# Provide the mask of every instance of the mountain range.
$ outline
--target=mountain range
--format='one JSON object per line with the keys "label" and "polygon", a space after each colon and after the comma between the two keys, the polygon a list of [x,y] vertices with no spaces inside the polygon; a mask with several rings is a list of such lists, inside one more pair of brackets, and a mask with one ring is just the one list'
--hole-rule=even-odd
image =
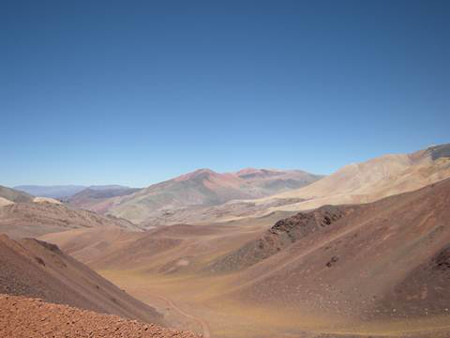
{"label": "mountain range", "polygon": [[155,219],[164,218],[181,209],[202,206],[213,206],[222,204],[234,199],[252,199],[271,195],[309,184],[321,178],[321,176],[298,170],[287,171],[258,169],[247,169],[232,173],[221,174],[208,169],[202,169],[153,185],[127,196],[116,198],[105,213],[127,219],[135,223],[147,223]]}
{"label": "mountain range", "polygon": [[[450,177],[450,143],[432,147],[409,154],[396,154],[386,155],[360,163],[351,164],[344,167],[332,174],[303,187],[272,195],[264,198],[248,200],[233,200],[217,206],[206,206],[189,210],[185,209],[176,209],[164,218],[165,224],[217,222],[229,221],[251,217],[258,217],[269,214],[275,211],[292,212],[312,209],[329,204],[333,205],[357,203],[368,203],[392,195],[415,190],[446,178]],[[152,224],[162,223],[161,220],[155,219]],[[109,212],[115,214],[114,208]],[[127,214],[119,214],[126,218]]]}
{"label": "mountain range", "polygon": [[[300,171],[284,171],[247,169],[234,173],[220,174],[207,169],[202,169],[137,191],[130,194],[100,200],[97,204],[89,201],[84,206],[89,209],[127,219],[144,227],[185,223],[193,224],[230,221],[242,218],[261,216],[276,211],[285,211],[292,212],[316,208],[326,204],[366,203],[388,196],[418,189],[434,182],[450,177],[450,144],[430,147],[410,154],[400,154],[386,155],[364,162],[345,166],[329,176],[324,177]],[[77,205],[83,207],[83,202]]]}
{"label": "mountain range", "polygon": [[48,186],[42,185],[20,185],[18,186],[14,186],[13,189],[19,191],[27,193],[34,196],[54,198],[55,199],[61,199],[66,200],[79,193],[83,192],[84,190],[101,192],[102,191],[110,191],[108,192],[127,190],[132,188],[118,185],[97,185],[93,186],[73,185],[52,185]]}

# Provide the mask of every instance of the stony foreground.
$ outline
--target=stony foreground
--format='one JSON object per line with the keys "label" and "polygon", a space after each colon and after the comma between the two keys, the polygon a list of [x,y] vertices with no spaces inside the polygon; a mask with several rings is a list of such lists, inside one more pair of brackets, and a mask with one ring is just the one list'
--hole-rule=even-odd
{"label": "stony foreground", "polygon": [[191,338],[200,337],[192,333],[163,328],[153,324],[148,324],[134,320],[128,320],[112,315],[107,315],[58,304],[47,303],[39,299],[35,299],[18,296],[0,295],[0,337],[13,337],[17,338],[26,337],[52,337],[56,338],[63,337],[123,337],[132,338],[137,337],[168,338]]}

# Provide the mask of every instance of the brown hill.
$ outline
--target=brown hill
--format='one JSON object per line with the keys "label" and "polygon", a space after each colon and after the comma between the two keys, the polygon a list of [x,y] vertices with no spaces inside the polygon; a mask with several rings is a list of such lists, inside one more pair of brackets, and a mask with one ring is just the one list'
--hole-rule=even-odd
{"label": "brown hill", "polygon": [[128,221],[110,216],[102,216],[90,211],[84,210],[79,210],[62,204],[50,203],[45,199],[41,200],[36,198],[35,202],[7,204],[3,206],[0,205],[0,233],[4,233],[14,238],[31,237],[36,237],[48,233],[80,228],[111,227],[115,227],[132,230],[139,230],[141,229]]}
{"label": "brown hill", "polygon": [[162,323],[162,316],[152,308],[138,301],[71,257],[66,255],[55,245],[33,239],[25,239],[18,242],[10,239],[4,235],[0,235],[0,293],[14,295],[22,295],[35,298],[41,298],[49,302],[69,305],[98,312],[114,314],[128,318],[139,319],[144,321]]}

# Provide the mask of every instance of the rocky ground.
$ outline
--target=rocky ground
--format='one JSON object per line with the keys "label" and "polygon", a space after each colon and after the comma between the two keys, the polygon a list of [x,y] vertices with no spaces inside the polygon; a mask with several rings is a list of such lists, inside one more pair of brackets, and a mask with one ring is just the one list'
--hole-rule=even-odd
{"label": "rocky ground", "polygon": [[143,338],[147,337],[158,338],[191,338],[200,337],[192,333],[168,329],[134,320],[127,320],[114,315],[107,315],[58,304],[47,303],[39,299],[28,298],[20,296],[0,295],[0,337],[13,337],[17,338],[26,337],[52,337],[56,338],[63,337],[114,337]]}

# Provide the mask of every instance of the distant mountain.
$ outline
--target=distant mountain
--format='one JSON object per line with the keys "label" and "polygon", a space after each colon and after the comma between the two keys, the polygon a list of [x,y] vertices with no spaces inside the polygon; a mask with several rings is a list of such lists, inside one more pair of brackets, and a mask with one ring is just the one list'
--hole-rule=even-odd
{"label": "distant mountain", "polygon": [[249,201],[241,201],[237,200],[211,207],[203,207],[187,214],[186,210],[177,210],[164,217],[166,224],[172,224],[187,221],[191,223],[207,222],[212,223],[266,215],[276,211],[285,212],[295,212],[303,210],[311,210],[324,205],[358,204],[372,202],[388,196],[415,190],[450,177],[450,144],[434,146],[409,154],[400,154],[386,155],[360,163],[351,164],[344,167],[332,174],[307,186],[262,198]]}
{"label": "distant mountain", "polygon": [[177,210],[200,206],[213,206],[222,204],[231,200],[240,199],[253,199],[272,195],[277,193],[304,186],[316,181],[323,177],[298,170],[278,170],[254,169],[250,168],[233,173],[218,173],[208,169],[201,169],[146,188],[129,195],[116,198],[110,201],[110,205],[106,212],[115,216],[125,218],[138,223],[145,222],[165,215]]}
{"label": "distant mountain", "polygon": [[129,195],[140,190],[136,188],[131,188],[115,185],[117,186],[92,186],[81,191],[68,198],[66,202],[73,206],[84,209],[86,209],[101,213],[106,212],[113,201],[112,200],[113,197],[117,197]]}
{"label": "distant mountain", "polygon": [[19,186],[15,186],[13,189],[30,194],[34,196],[56,198],[54,199],[68,200],[73,196],[87,189],[91,191],[99,191],[97,192],[105,191],[105,195],[111,194],[112,190],[119,192],[133,189],[125,186],[117,185],[94,185],[90,186],[76,185],[56,185],[52,186],[30,185],[21,185]]}
{"label": "distant mountain", "polygon": [[140,189],[133,188],[127,187],[129,186],[117,185],[92,185],[85,188],[88,189],[96,191],[116,191],[134,189],[134,190],[138,190]]}
{"label": "distant mountain", "polygon": [[15,186],[14,189],[25,192],[34,196],[47,197],[53,198],[60,199],[71,196],[81,191],[86,188],[86,186],[76,185],[58,185],[52,186],[30,185],[22,185],[18,186]]}
{"label": "distant mountain", "polygon": [[0,233],[4,233],[13,238],[35,237],[49,233],[82,228],[110,227],[119,229],[140,230],[140,228],[126,220],[117,218],[112,216],[103,216],[90,211],[77,209],[63,204],[50,198],[34,198],[33,200],[24,202],[11,202],[2,204],[0,199]]}
{"label": "distant mountain", "polygon": [[[7,203],[7,201],[14,202],[30,202],[32,201],[34,197],[29,194],[25,192],[20,191],[2,186],[0,186],[0,197],[3,201],[3,203]],[[0,202],[0,206],[2,204],[1,200]]]}

